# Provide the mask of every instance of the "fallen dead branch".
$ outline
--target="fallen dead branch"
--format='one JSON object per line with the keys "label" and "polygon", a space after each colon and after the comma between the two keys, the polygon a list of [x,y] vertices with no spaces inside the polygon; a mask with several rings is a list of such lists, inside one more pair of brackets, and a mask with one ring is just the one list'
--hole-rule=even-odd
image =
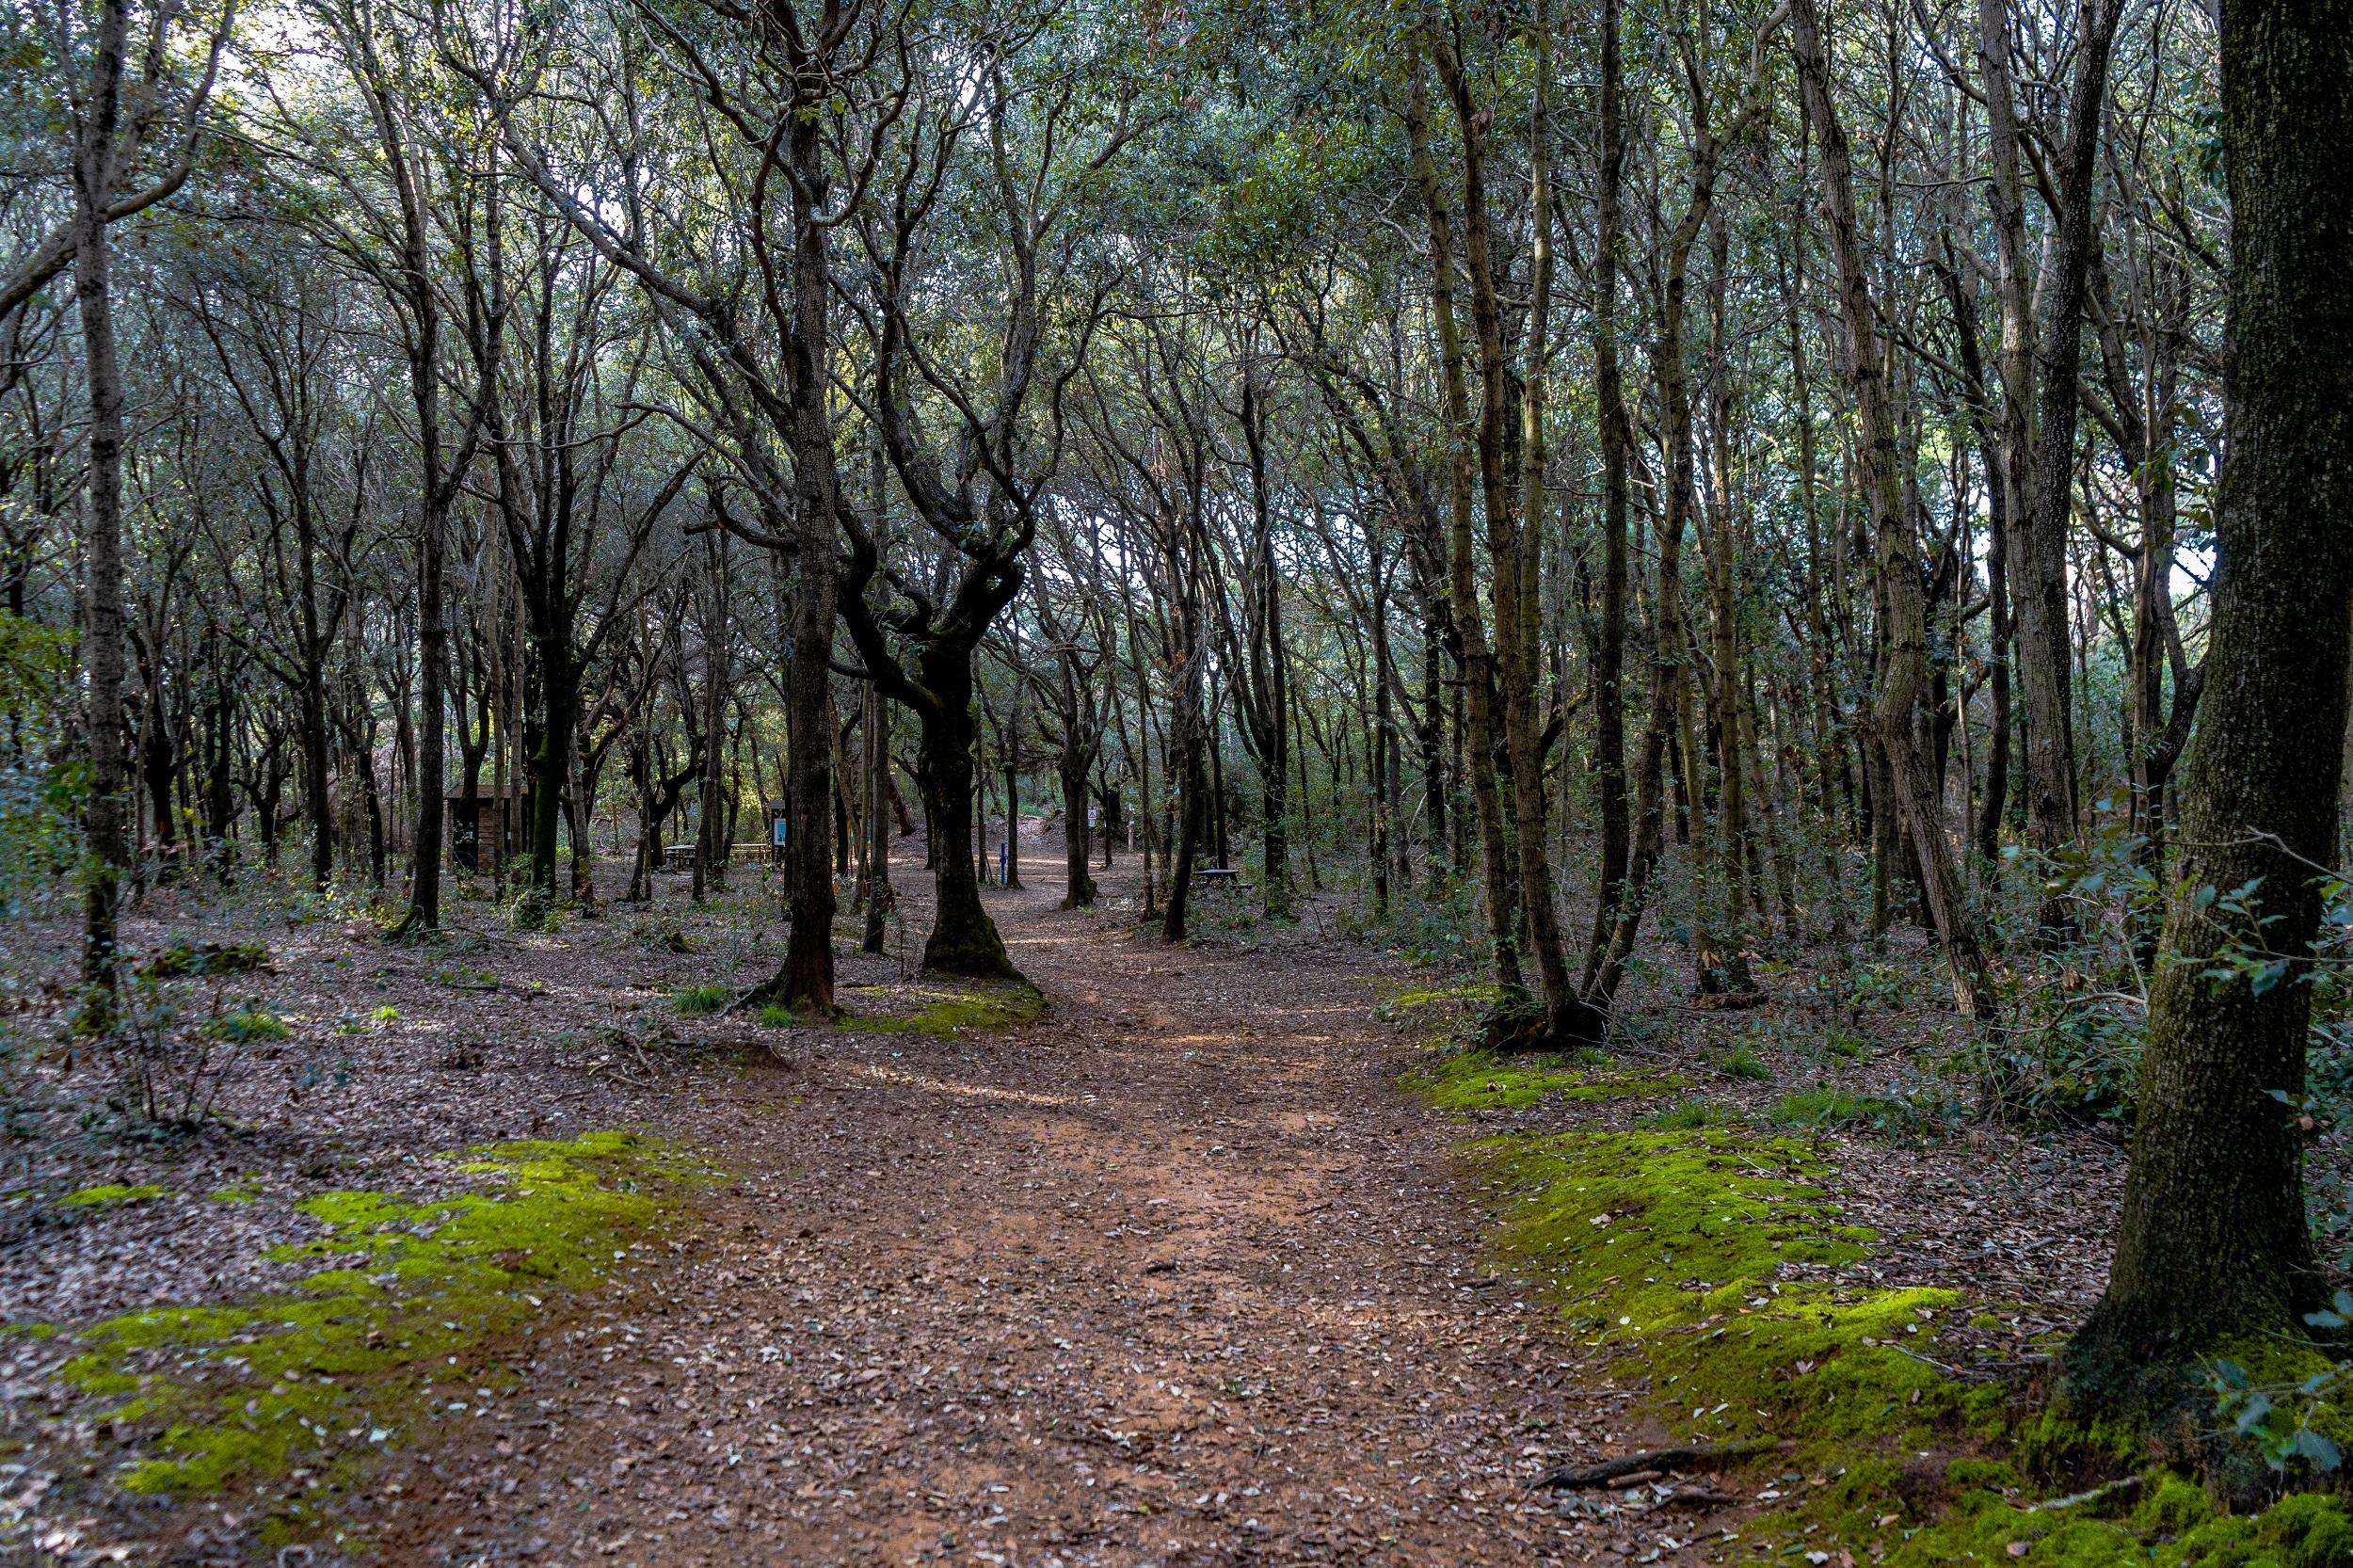
{"label": "fallen dead branch", "polygon": [[1549,1472],[1531,1482],[1532,1487],[1578,1490],[1606,1487],[1646,1471],[1662,1475],[1670,1471],[1716,1469],[1776,1448],[1778,1444],[1765,1439],[1739,1443],[1652,1449]]}

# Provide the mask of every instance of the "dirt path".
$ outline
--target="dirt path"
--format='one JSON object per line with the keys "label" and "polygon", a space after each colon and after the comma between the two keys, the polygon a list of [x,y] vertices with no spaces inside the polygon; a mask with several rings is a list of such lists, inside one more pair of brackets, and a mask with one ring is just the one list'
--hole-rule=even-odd
{"label": "dirt path", "polygon": [[689,1238],[519,1367],[522,1385],[499,1394],[480,1445],[430,1450],[391,1477],[372,1529],[392,1561],[598,1560],[657,1563],[1514,1563],[1581,1558],[1604,1544],[1524,1484],[1551,1453],[1605,1440],[1606,1407],[1581,1387],[1545,1310],[1484,1273],[1442,1124],[1398,1096],[1396,1038],[1369,1018],[1373,995],[1344,952],[1307,945],[1275,954],[1169,949],[1059,910],[1060,863],[1029,868],[1030,891],[990,899],[1017,961],[1051,999],[1051,1015],[1034,1029],[962,1036],[803,1034],[785,1070],[745,1074],[733,1101],[703,1108],[739,1176]]}

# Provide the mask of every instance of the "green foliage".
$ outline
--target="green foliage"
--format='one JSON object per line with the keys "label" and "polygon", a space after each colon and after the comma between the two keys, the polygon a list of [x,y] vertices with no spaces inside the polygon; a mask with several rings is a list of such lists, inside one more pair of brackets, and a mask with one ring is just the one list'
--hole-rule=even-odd
{"label": "green foliage", "polygon": [[780,1004],[772,1003],[761,1006],[756,1017],[761,1027],[774,1029],[785,1029],[794,1027],[797,1021],[792,1008]]}
{"label": "green foliage", "polygon": [[632,930],[633,936],[654,950],[680,955],[689,955],[696,952],[698,945],[693,936],[675,925],[662,924],[641,924]]}
{"label": "green foliage", "polygon": [[[2095,832],[2057,857],[2040,857],[2010,845],[2005,852],[2013,865],[2028,871],[2035,896],[2057,899],[2074,921],[2070,939],[2042,967],[2016,971],[2005,1025],[1973,1041],[1964,1064],[1976,1082],[1981,1109],[1997,1118],[2027,1125],[2068,1125],[2129,1115],[2146,1026],[2145,965],[2163,916],[2164,891],[2148,864],[2146,839],[2128,831],[2111,802],[2103,801]],[[2012,934],[2022,942],[2038,939],[2040,934],[2024,930]]]}
{"label": "green foliage", "polygon": [[1724,1101],[1685,1096],[1658,1111],[1648,1113],[1638,1122],[1641,1128],[1663,1130],[1725,1127],[1738,1124],[1743,1118],[1740,1109]]}
{"label": "green foliage", "polygon": [[1437,965],[1458,965],[1469,956],[1484,953],[1487,939],[1481,922],[1476,884],[1467,879],[1449,879],[1438,901],[1429,902],[1405,889],[1392,889],[1393,924],[1402,954],[1412,962]]}
{"label": "green foliage", "polygon": [[160,1126],[191,1126],[208,1116],[220,1082],[244,1048],[254,1043],[285,1040],[293,1032],[282,1018],[255,1005],[232,1008],[216,987],[200,1008],[182,999],[168,984],[141,976],[127,985],[101,1026],[88,1033],[89,1045],[109,1066],[114,1085],[109,1106]]}
{"label": "green foliage", "polygon": [[1901,1009],[1905,996],[1905,980],[1902,971],[1890,964],[1875,963],[1855,967],[1848,972],[1842,1001],[1849,1008]]}
{"label": "green foliage", "polygon": [[214,1038],[236,1044],[286,1040],[292,1036],[292,1029],[284,1020],[273,1013],[260,1009],[246,1009],[223,1015],[208,1020],[204,1028]]}
{"label": "green foliage", "polygon": [[1768,1119],[1778,1125],[1801,1128],[1870,1127],[1884,1130],[1909,1126],[1913,1117],[1910,1108],[1900,1101],[1878,1096],[1859,1096],[1842,1089],[1825,1086],[1785,1094],[1772,1107]]}
{"label": "green foliage", "polygon": [[687,987],[674,993],[674,1003],[679,1014],[686,1017],[701,1016],[715,1013],[727,1005],[731,994],[726,987],[715,984],[702,984]]}
{"label": "green foliage", "polygon": [[523,883],[511,891],[504,906],[504,920],[510,929],[519,932],[552,932],[561,929],[563,904],[544,888],[531,883]]}
{"label": "green foliage", "polygon": [[[2217,1359],[2209,1370],[2209,1384],[2216,1396],[2216,1410],[2238,1436],[2249,1441],[2272,1470],[2285,1472],[2293,1466],[2329,1475],[2342,1468],[2344,1444],[2353,1441],[2353,1415],[2344,1404],[2345,1393],[2353,1388],[2353,1360],[2317,1346],[2263,1344]],[[2305,1321],[2341,1346],[2345,1330],[2353,1327],[2353,1290],[2338,1289],[2330,1307],[2305,1314]]]}
{"label": "green foliage", "polygon": [[1738,1080],[1762,1080],[1770,1077],[1770,1069],[1747,1043],[1741,1042],[1735,1045],[1718,1063],[1719,1070],[1726,1076]]}

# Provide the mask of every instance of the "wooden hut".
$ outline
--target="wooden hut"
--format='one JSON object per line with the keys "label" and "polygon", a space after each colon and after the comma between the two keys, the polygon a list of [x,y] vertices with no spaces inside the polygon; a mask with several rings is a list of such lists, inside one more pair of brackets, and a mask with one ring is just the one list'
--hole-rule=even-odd
{"label": "wooden hut", "polygon": [[476,791],[473,813],[469,817],[463,787],[450,790],[444,799],[450,860],[458,870],[480,873],[494,872],[508,858],[520,852],[530,818],[530,794],[518,784],[498,788],[485,784]]}

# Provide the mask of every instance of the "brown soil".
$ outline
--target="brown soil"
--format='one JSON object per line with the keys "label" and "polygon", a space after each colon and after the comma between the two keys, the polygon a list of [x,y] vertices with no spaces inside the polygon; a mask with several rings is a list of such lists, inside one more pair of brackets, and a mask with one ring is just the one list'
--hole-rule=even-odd
{"label": "brown soil", "polygon": [[[0,1560],[216,1563],[1076,1564],[1690,1562],[1723,1556],[1763,1478],[1738,1474],[1561,1496],[1529,1486],[1544,1471],[1657,1445],[1641,1382],[1615,1383],[1480,1244],[1485,1200],[1454,1153],[1465,1136],[1623,1120],[1641,1107],[1559,1103],[1448,1117],[1399,1091],[1415,1033],[1375,1020],[1381,978],[1427,986],[1431,974],[1336,933],[1340,894],[1312,901],[1296,927],[1248,922],[1250,889],[1206,894],[1191,948],[1135,932],[1139,864],[1122,856],[1098,911],[1063,912],[1060,845],[1031,839],[1024,891],[989,890],[986,902],[1049,1011],[1030,1027],[953,1033],[761,1026],[741,1014],[682,1018],[668,994],[687,984],[748,989],[778,961],[781,916],[741,867],[734,894],[698,909],[664,876],[660,900],[540,935],[504,932],[485,904],[456,904],[445,942],[389,949],[364,922],[293,918],[282,903],[154,893],[128,936],[144,952],[174,933],[269,940],[277,971],[226,985],[223,1004],[267,1006],[295,1031],[233,1064],[209,1132],[157,1142],[104,1113],[104,1064],[59,1048],[10,1083],[18,1167],[0,1201],[0,1320],[69,1327],[147,1303],[232,1300],[283,1281],[264,1249],[313,1228],[295,1204],[334,1187],[442,1192],[462,1176],[422,1156],[506,1138],[634,1127],[696,1150],[721,1172],[611,1285],[483,1355],[494,1397],[447,1410],[329,1508],[343,1544],[265,1550],[255,1534],[270,1498],[246,1492],[159,1510],[105,1484],[141,1434],[106,1426],[55,1376],[72,1337],[0,1336]],[[2119,1160],[2114,1140],[1972,1131],[1934,1143],[1821,1134],[1854,1217],[1881,1230],[1872,1278],[1957,1285],[2004,1304],[2008,1339],[2071,1320],[2098,1286]],[[930,986],[905,972],[928,920],[920,840],[904,840],[895,870],[907,926],[887,956],[842,954],[843,999],[861,1012],[905,1016]],[[1754,1016],[1693,1013],[1666,971],[1646,980],[1630,1058],[1701,1075]],[[3,963],[24,1040],[55,1026],[72,928],[60,920]],[[1774,1048],[1774,1081],[1711,1079],[1697,1092],[1764,1111],[1827,1065]],[[102,1182],[163,1187],[154,1202],[77,1208],[58,1199]],[[1769,1003],[1794,1039],[1813,1026],[1803,991],[1784,976]],[[1884,1049],[1850,1071],[1866,1086],[1902,1060]]]}
{"label": "brown soil", "polygon": [[1362,952],[1301,936],[1278,952],[1166,948],[1097,914],[1062,913],[1059,860],[1025,869],[1027,891],[990,896],[1012,952],[1051,1004],[1035,1028],[953,1036],[800,1033],[780,1068],[744,1074],[726,1094],[753,1115],[722,1153],[737,1177],[664,1269],[639,1273],[525,1368],[515,1419],[486,1451],[443,1452],[394,1478],[371,1521],[393,1561],[581,1560],[672,1563],[1538,1562],[1586,1556],[1610,1537],[1526,1484],[1568,1444],[1581,1452],[1616,1433],[1543,1309],[1485,1271],[1448,1149],[1458,1133],[1401,1098],[1397,1035],[1373,1022]]}

